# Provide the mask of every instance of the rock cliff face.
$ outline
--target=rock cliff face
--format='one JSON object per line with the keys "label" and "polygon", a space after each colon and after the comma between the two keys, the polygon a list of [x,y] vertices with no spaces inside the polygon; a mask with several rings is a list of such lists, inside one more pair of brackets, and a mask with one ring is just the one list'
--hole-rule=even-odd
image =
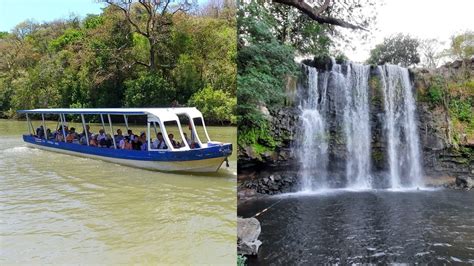
{"label": "rock cliff face", "polygon": [[[470,112],[473,113],[472,99],[474,92],[474,88],[468,86],[474,76],[474,58],[468,61],[456,61],[445,65],[435,70],[418,69],[413,71],[413,82],[418,95],[417,108],[419,119],[419,131],[422,149],[423,149],[423,163],[425,175],[435,179],[447,176],[456,177],[456,187],[474,188],[474,140],[472,134],[464,128],[453,125],[456,119],[447,107],[443,107],[443,104],[433,104],[422,98],[431,92],[428,90],[434,86],[434,77],[441,77],[445,84],[454,83],[464,80],[466,85],[458,87],[454,86],[448,93],[451,98],[458,97],[467,98],[471,97]],[[464,95],[455,95],[460,93]]]}
{"label": "rock cliff face", "polygon": [[[458,79],[461,71],[464,80],[472,80],[474,69],[474,62],[470,60],[463,63],[455,62],[434,70],[426,70],[420,69],[410,70],[410,77],[416,96],[418,132],[420,136],[421,156],[425,175],[431,178],[456,177],[458,186],[470,187],[474,186],[474,144],[472,140],[466,139],[453,143],[452,136],[451,122],[448,109],[438,105],[434,105],[425,99],[434,75],[441,76],[447,81]],[[279,140],[279,146],[273,150],[258,154],[249,147],[239,147],[239,169],[243,174],[238,177],[245,179],[247,172],[257,168],[264,168],[273,167],[277,171],[293,169],[298,168],[298,159],[292,150],[299,135],[298,130],[300,125],[299,116],[301,111],[298,105],[300,98],[306,96],[301,91],[303,76],[296,88],[288,88],[288,100],[289,106],[270,111],[271,133],[275,139]],[[386,170],[388,166],[388,159],[386,153],[387,144],[384,137],[384,123],[383,119],[384,107],[383,94],[380,82],[380,74],[375,66],[370,67],[369,90],[370,119],[372,138],[371,143],[372,171],[377,172]],[[332,119],[339,110],[337,103],[338,96],[336,91],[328,91],[329,109],[330,116],[327,120],[330,134],[328,144],[329,163],[328,169],[333,175],[345,171],[346,154],[343,135],[340,131],[339,121]],[[302,63],[318,68],[318,72],[332,69],[331,60],[309,60]],[[263,176],[253,173],[253,179],[269,177],[266,171]],[[279,185],[271,183],[265,186],[272,188]]]}

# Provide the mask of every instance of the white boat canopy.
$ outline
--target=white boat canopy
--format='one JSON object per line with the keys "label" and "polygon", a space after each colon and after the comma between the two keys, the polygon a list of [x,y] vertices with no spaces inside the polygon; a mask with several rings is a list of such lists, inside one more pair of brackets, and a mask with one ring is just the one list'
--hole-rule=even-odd
{"label": "white boat canopy", "polygon": [[[148,124],[148,128],[147,132],[148,144],[150,150],[150,123],[158,123],[163,132],[163,136],[167,145],[171,150],[190,149],[189,144],[184,142],[185,146],[181,148],[173,148],[166,132],[165,122],[176,122],[180,132],[182,139],[185,139],[181,125],[179,115],[183,115],[187,117],[192,128],[192,133],[201,147],[206,147],[207,143],[211,141],[204,123],[204,120],[201,112],[196,107],[181,107],[177,108],[71,108],[73,109],[65,108],[37,109],[25,110],[19,110],[18,114],[26,114],[28,119],[28,114],[40,114],[44,117],[45,114],[59,114],[64,124],[65,122],[65,114],[71,115],[75,114],[81,116],[83,120],[83,124],[85,124],[84,115],[100,115],[103,124],[103,115],[124,115],[125,123],[128,129],[127,116],[142,115],[147,115]],[[201,121],[206,140],[199,138],[196,128],[195,121]]]}

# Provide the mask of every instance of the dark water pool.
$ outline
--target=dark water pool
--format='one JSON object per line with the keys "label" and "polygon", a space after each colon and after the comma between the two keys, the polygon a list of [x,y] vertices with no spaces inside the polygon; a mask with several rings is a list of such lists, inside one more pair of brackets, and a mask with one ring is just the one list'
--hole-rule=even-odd
{"label": "dark water pool", "polygon": [[263,242],[257,258],[250,258],[250,264],[274,264],[283,265],[326,263],[430,263],[474,263],[474,192],[443,190],[435,191],[407,191],[403,192],[383,191],[366,191],[362,192],[338,191],[310,194],[293,194],[257,200],[240,205],[238,209],[239,216],[249,217],[275,203],[275,205],[257,217],[263,228],[259,239]]}

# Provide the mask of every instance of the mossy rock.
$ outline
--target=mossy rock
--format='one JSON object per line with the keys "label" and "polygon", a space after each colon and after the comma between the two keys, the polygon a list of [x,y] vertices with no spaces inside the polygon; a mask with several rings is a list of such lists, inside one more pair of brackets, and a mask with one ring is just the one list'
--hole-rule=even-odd
{"label": "mossy rock", "polygon": [[377,151],[373,151],[372,154],[372,158],[374,162],[378,164],[384,161],[385,157],[383,152],[378,150]]}

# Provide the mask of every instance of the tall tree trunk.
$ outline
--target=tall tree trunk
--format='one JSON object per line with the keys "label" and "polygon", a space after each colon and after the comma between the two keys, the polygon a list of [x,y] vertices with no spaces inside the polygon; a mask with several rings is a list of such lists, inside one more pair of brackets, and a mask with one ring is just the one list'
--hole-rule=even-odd
{"label": "tall tree trunk", "polygon": [[150,44],[149,57],[149,67],[150,71],[156,71],[156,59],[155,46],[153,41],[151,40],[149,40]]}

